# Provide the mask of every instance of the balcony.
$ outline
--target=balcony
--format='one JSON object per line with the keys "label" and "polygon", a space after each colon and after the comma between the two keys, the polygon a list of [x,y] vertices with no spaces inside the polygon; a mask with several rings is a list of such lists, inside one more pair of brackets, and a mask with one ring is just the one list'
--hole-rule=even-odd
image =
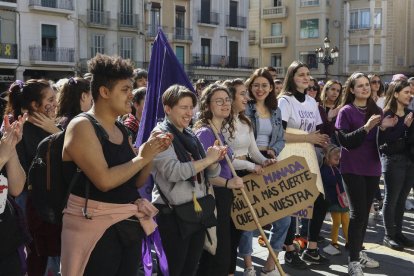
{"label": "balcony", "polygon": [[29,46],[29,60],[37,64],[43,64],[66,65],[74,65],[75,61],[75,48],[50,48],[39,46]]}
{"label": "balcony", "polygon": [[256,58],[244,57],[227,57],[219,55],[210,55],[196,54],[192,56],[192,61],[191,65],[194,66],[204,67],[225,68],[239,68],[250,69],[258,67],[258,61]]}
{"label": "balcony", "polygon": [[187,28],[177,27],[172,30],[174,30],[173,35],[173,39],[176,40],[188,41],[192,41],[192,30],[191,28]]}
{"label": "balcony", "polygon": [[29,3],[29,8],[35,10],[51,12],[53,13],[70,14],[74,11],[74,1],[72,0],[30,0]]}
{"label": "balcony", "polygon": [[262,9],[262,18],[265,19],[283,18],[287,17],[287,7],[285,6],[278,6],[276,7],[266,7]]}
{"label": "balcony", "polygon": [[121,28],[131,28],[136,30],[138,27],[138,14],[126,13],[118,13],[118,27]]}
{"label": "balcony", "polygon": [[257,43],[257,39],[256,32],[255,30],[249,30],[249,45],[255,45]]}
{"label": "balcony", "polygon": [[227,27],[240,28],[245,29],[247,25],[247,21],[246,17],[238,16],[233,16],[227,15],[226,26]]}
{"label": "balcony", "polygon": [[110,18],[110,13],[111,12],[107,11],[87,10],[87,22],[89,26],[100,27],[106,28],[107,27],[110,25],[109,16]]}
{"label": "balcony", "polygon": [[287,45],[287,40],[286,36],[282,36],[275,36],[263,37],[262,40],[261,47],[266,48],[275,48],[286,47]]}
{"label": "balcony", "polygon": [[0,0],[0,8],[13,9],[17,8],[17,0]]}
{"label": "balcony", "polygon": [[219,13],[215,12],[205,13],[200,12],[202,11],[198,11],[197,23],[201,24],[212,25],[219,25]]}
{"label": "balcony", "polygon": [[5,62],[5,63],[14,62],[17,60],[17,44],[7,43],[0,43],[0,63]]}
{"label": "balcony", "polygon": [[147,25],[146,34],[147,38],[152,38],[156,37],[158,32],[158,28],[161,28],[164,33],[166,33],[168,28],[169,27],[156,25],[148,24]]}

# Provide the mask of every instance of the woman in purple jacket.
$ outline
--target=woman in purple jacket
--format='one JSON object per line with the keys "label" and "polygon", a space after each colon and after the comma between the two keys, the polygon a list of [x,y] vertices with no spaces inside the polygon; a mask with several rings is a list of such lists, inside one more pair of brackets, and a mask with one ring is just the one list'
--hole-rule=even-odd
{"label": "woman in purple jacket", "polygon": [[350,259],[348,267],[349,275],[363,275],[362,267],[374,268],[379,266],[378,262],[368,257],[365,252],[361,251],[368,221],[368,216],[375,193],[378,187],[381,173],[381,165],[377,149],[376,136],[379,127],[384,129],[395,124],[394,118],[388,117],[382,119],[382,112],[371,97],[370,83],[368,77],[362,73],[355,72],[349,77],[345,85],[344,97],[341,106],[336,122],[336,127],[339,140],[342,147],[340,168],[345,184],[345,189],[348,195],[350,207],[349,244],[349,254]]}

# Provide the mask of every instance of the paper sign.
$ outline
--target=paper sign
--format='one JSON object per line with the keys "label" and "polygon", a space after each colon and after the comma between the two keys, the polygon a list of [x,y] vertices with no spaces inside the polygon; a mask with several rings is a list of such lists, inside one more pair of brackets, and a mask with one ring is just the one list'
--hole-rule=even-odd
{"label": "paper sign", "polygon": [[[313,204],[319,194],[316,184],[316,175],[311,172],[304,157],[292,156],[265,168],[263,175],[250,174],[242,178],[245,185],[244,189],[252,205],[255,210],[261,225],[266,225],[291,214],[299,211]],[[240,190],[233,190],[232,217],[234,223],[237,229],[251,231],[257,228],[247,204],[244,199]]]}

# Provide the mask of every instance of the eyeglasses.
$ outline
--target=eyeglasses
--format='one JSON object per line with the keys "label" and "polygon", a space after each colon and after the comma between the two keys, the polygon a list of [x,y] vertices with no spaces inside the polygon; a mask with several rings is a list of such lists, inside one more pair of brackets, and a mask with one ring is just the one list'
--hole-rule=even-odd
{"label": "eyeglasses", "polygon": [[264,90],[268,89],[270,86],[270,85],[265,83],[261,84],[255,83],[256,84],[252,84],[252,89],[256,90],[260,88],[262,88]]}
{"label": "eyeglasses", "polygon": [[226,103],[232,104],[230,103],[232,103],[232,99],[228,97],[224,99],[222,98],[220,98],[212,101],[215,102],[218,106],[222,106]]}
{"label": "eyeglasses", "polygon": [[312,90],[317,91],[318,87],[316,86],[310,86],[306,89],[308,90]]}
{"label": "eyeglasses", "polygon": [[369,83],[373,84],[379,84],[382,82],[379,80],[374,80]]}

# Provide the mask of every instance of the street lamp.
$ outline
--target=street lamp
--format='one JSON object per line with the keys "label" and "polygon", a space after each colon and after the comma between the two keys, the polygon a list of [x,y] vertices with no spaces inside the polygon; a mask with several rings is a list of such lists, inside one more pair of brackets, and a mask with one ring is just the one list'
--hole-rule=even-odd
{"label": "street lamp", "polygon": [[328,78],[328,69],[329,65],[332,65],[339,55],[339,50],[336,46],[332,48],[331,49],[329,37],[325,37],[324,42],[324,47],[322,48],[317,48],[315,51],[317,56],[318,62],[318,63],[322,63],[324,65],[325,73],[325,80],[329,79]]}

